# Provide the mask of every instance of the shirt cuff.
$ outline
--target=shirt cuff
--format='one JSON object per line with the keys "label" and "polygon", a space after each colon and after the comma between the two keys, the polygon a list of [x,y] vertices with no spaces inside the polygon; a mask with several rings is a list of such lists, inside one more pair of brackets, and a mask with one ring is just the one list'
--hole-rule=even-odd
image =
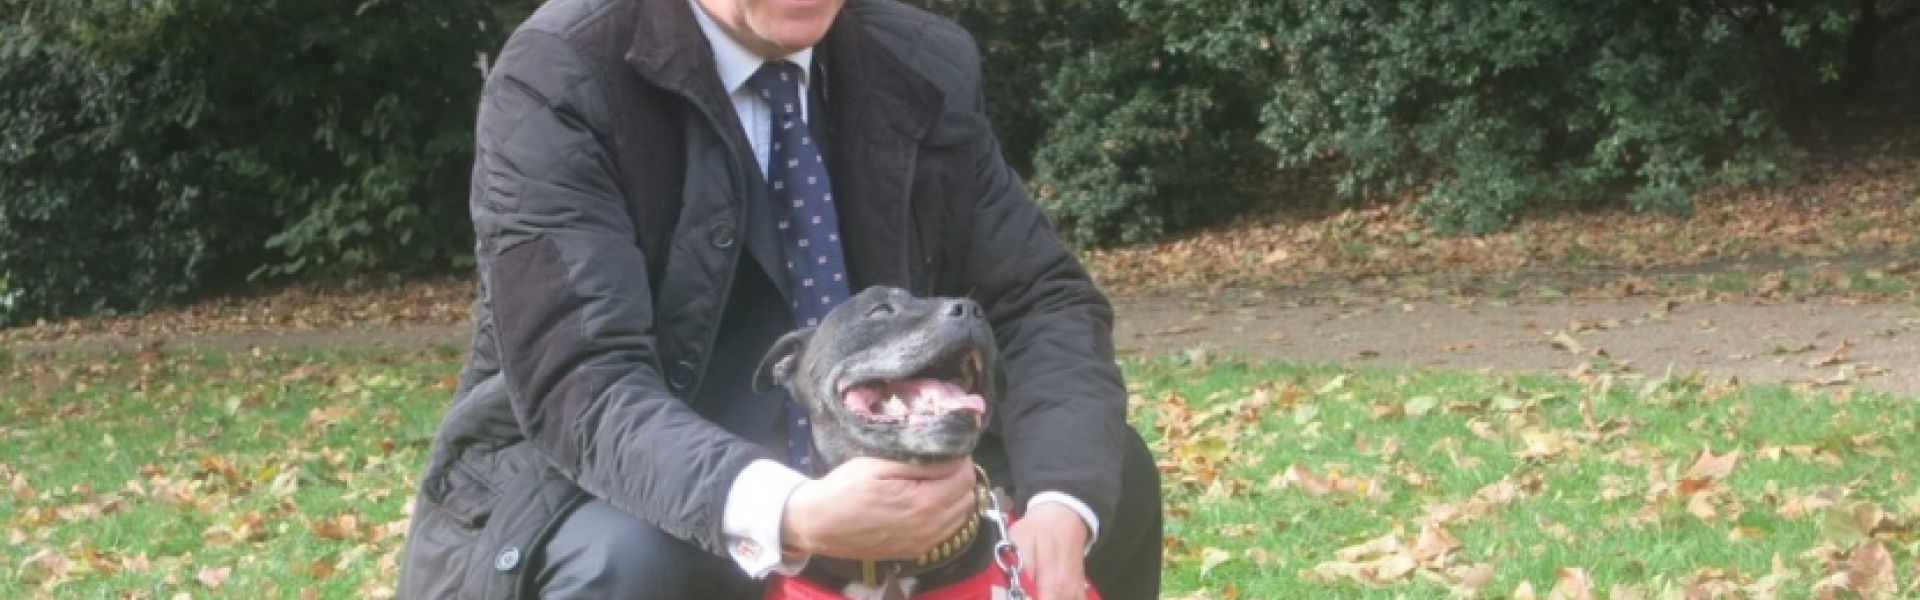
{"label": "shirt cuff", "polygon": [[722,531],[729,555],[746,574],[755,579],[763,578],[774,572],[790,576],[799,573],[806,565],[810,557],[806,555],[783,556],[780,536],[785,505],[792,492],[809,478],[775,461],[760,459],[752,462],[736,477],[725,501],[722,517]]}
{"label": "shirt cuff", "polygon": [[1087,546],[1082,553],[1090,553],[1095,541],[1099,539],[1099,520],[1088,505],[1076,498],[1065,493],[1048,491],[1035,494],[1026,505],[1029,512],[1034,506],[1045,503],[1057,503],[1067,507],[1079,515],[1087,525],[1089,533]]}

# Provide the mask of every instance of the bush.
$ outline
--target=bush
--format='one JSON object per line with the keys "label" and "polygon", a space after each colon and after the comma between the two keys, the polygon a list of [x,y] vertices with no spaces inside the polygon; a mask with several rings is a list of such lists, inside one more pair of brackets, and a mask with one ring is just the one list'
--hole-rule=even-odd
{"label": "bush", "polygon": [[1145,241],[1231,213],[1252,197],[1239,189],[1250,167],[1264,167],[1261,150],[1250,136],[1235,136],[1233,131],[1255,116],[1248,86],[1222,86],[1225,75],[1204,62],[1180,59],[1163,52],[1152,25],[1137,23],[1118,4],[1097,0],[914,0],[916,4],[951,17],[975,35],[984,53],[987,103],[1010,164],[1031,177],[1036,198],[1068,239],[1085,244]]}
{"label": "bush", "polygon": [[1425,190],[1420,210],[1441,231],[1482,232],[1498,229],[1532,208],[1625,200],[1639,209],[1687,212],[1695,189],[1720,182],[1764,180],[1780,172],[1774,158],[1788,145],[1783,127],[1818,93],[1873,76],[1863,65],[1920,21],[1920,8],[1903,3],[1839,0],[1789,3],[1765,0],[1574,2],[1543,0],[1384,2],[1373,0],[1282,0],[1269,3],[1198,0],[1126,0],[1116,4],[1058,1],[1018,3],[928,1],[929,6],[960,16],[990,48],[989,68],[1010,71],[1043,90],[997,88],[996,123],[1019,140],[1034,136],[1034,179],[1042,201],[1076,242],[1107,243],[1143,240],[1244,207],[1246,174],[1332,165],[1336,188],[1354,199],[1414,188]]}
{"label": "bush", "polygon": [[[106,51],[131,53],[131,29],[118,22],[52,10],[51,3],[11,1],[0,33],[0,129],[6,142],[0,153],[0,269],[6,275],[9,297],[0,321],[87,313],[109,308],[142,308],[189,291],[205,270],[208,242],[200,221],[207,216],[199,190],[167,178],[165,173],[205,166],[204,155],[174,151],[165,140],[128,134],[170,122],[192,121],[202,108],[180,82],[135,83],[160,67],[155,62],[106,61],[80,47],[85,42]],[[139,17],[129,6],[123,16]]]}
{"label": "bush", "polygon": [[0,312],[0,323],[36,317],[150,308],[219,282],[274,275],[330,276],[354,272],[428,268],[453,262],[470,248],[464,197],[473,104],[480,82],[473,58],[499,44],[501,26],[477,3],[179,0],[162,4],[137,0],[0,0],[0,152],[0,273],[5,273],[15,302]]}
{"label": "bush", "polygon": [[983,57],[986,103],[1009,163],[1024,173],[1031,173],[1035,153],[1054,116],[1044,104],[1044,89],[1064,64],[1099,45],[1121,38],[1130,24],[1115,4],[1102,0],[906,0],[910,3],[953,19],[975,36]]}
{"label": "bush", "polygon": [[[1338,189],[1353,198],[1417,188],[1425,192],[1419,210],[1443,231],[1478,232],[1501,228],[1532,208],[1625,199],[1640,209],[1686,212],[1694,189],[1720,181],[1765,179],[1808,102],[1832,90],[1858,91],[1888,48],[1920,54],[1920,4],[1888,0],[1486,1],[1385,2],[1378,0],[908,0],[958,19],[982,42],[990,111],[1012,164],[1030,177],[1038,199],[1074,243],[1101,244],[1144,241],[1235,214],[1284,171],[1331,166]],[[149,308],[231,280],[437,268],[461,261],[471,248],[464,203],[478,75],[473,68],[539,0],[459,0],[440,2],[289,0],[0,0],[0,325],[39,317]]]}
{"label": "bush", "polygon": [[1505,226],[1524,209],[1555,201],[1579,203],[1605,198],[1610,190],[1625,189],[1637,208],[1685,211],[1692,191],[1722,172],[1767,173],[1766,150],[1780,139],[1762,96],[1751,41],[1731,32],[1724,20],[1689,3],[1653,2],[1574,3],[1534,0],[1386,3],[1363,0],[1308,0],[1230,5],[1159,0],[1141,0],[1128,4],[1135,18],[1165,22],[1229,22],[1230,28],[1192,28],[1170,32],[1169,48],[1267,83],[1259,138],[1278,155],[1280,168],[1302,167],[1330,158],[1339,160],[1338,189],[1353,195],[1401,190],[1412,184],[1433,184],[1421,209],[1443,230],[1482,232]]}
{"label": "bush", "polygon": [[1252,121],[1251,105],[1235,86],[1186,82],[1222,82],[1225,77],[1205,73],[1206,65],[1151,55],[1138,45],[1117,44],[1112,47],[1091,51],[1062,65],[1047,85],[1043,109],[1054,117],[1036,154],[1036,198],[1068,238],[1085,243],[1146,241],[1232,213],[1250,198],[1234,185],[1245,179],[1239,174],[1258,162],[1247,158],[1264,154],[1233,133],[1238,122]]}

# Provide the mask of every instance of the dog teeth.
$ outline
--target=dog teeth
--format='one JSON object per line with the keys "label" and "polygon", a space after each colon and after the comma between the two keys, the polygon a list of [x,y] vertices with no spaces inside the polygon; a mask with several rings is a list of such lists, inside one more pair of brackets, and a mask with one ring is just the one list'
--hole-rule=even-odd
{"label": "dog teeth", "polygon": [[910,411],[908,404],[896,394],[886,399],[882,404],[882,414],[892,417],[897,417],[907,415]]}
{"label": "dog teeth", "polygon": [[977,350],[967,354],[962,364],[960,382],[963,388],[969,391],[977,390],[977,382],[984,369],[984,359],[981,353]]}

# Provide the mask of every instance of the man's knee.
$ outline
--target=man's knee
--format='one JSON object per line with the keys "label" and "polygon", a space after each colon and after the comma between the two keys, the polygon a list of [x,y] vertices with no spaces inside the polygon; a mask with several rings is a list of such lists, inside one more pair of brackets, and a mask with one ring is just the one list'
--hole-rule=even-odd
{"label": "man's knee", "polygon": [[1130,429],[1123,443],[1122,480],[1122,495],[1116,518],[1128,522],[1131,527],[1156,538],[1154,546],[1158,547],[1157,537],[1160,533],[1162,504],[1160,475],[1154,456],[1141,435]]}
{"label": "man's knee", "polygon": [[595,500],[584,504],[567,517],[543,549],[537,565],[535,586],[542,598],[598,598],[691,597],[694,573],[702,555],[698,549],[603,501]]}
{"label": "man's knee", "polygon": [[1136,432],[1130,432],[1123,441],[1122,494],[1112,523],[1103,523],[1102,539],[1089,557],[1088,575],[1104,597],[1114,600],[1156,598],[1159,590],[1163,527],[1162,504],[1159,473],[1150,449]]}

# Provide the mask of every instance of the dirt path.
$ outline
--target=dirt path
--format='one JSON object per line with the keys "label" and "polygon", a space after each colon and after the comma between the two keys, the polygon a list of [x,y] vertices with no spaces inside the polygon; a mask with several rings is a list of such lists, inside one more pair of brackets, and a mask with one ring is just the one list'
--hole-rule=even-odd
{"label": "dirt path", "polygon": [[1699,373],[1714,381],[1768,382],[1811,386],[1850,385],[1920,398],[1920,305],[1893,302],[1863,303],[1824,298],[1797,302],[1764,302],[1752,300],[1691,301],[1648,298],[1540,301],[1460,299],[1387,303],[1375,300],[1303,302],[1244,294],[1203,298],[1130,298],[1121,303],[1117,339],[1122,355],[1149,356],[1197,348],[1227,354],[1371,366],[1404,366],[1475,370],[1567,374],[1584,365],[1594,370],[1652,375]]}
{"label": "dirt path", "polygon": [[[1583,366],[1596,371],[1648,375],[1699,373],[1713,381],[1769,382],[1805,386],[1850,385],[1920,398],[1920,307],[1910,301],[1855,302],[1825,297],[1802,301],[1626,299],[1498,300],[1479,298],[1451,298],[1403,302],[1361,297],[1309,300],[1270,293],[1233,292],[1191,297],[1160,295],[1117,297],[1117,342],[1122,356],[1149,357],[1189,351],[1378,367],[1400,366],[1476,370],[1504,373],[1530,372],[1567,374]],[[466,326],[442,324],[339,329],[206,333],[163,338],[171,349],[224,349],[359,346],[418,346],[465,343]],[[125,332],[57,342],[11,342],[16,355],[132,349],[162,337]]]}

